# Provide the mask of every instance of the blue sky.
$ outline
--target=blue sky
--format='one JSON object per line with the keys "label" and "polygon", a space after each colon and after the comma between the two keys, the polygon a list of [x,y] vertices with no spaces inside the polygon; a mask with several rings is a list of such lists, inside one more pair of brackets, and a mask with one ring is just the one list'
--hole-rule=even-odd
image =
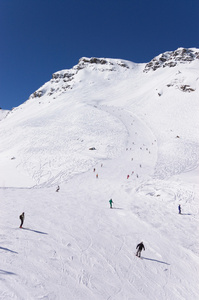
{"label": "blue sky", "polygon": [[0,51],[0,108],[5,109],[10,109],[19,105],[28,99],[30,94],[51,79],[52,73],[64,69],[68,69],[74,66],[82,56],[93,57],[120,58],[139,63],[148,62],[157,55],[166,51],[175,50],[179,47],[194,47],[199,48],[199,0],[78,0],[0,0],[0,40],[1,44]]}

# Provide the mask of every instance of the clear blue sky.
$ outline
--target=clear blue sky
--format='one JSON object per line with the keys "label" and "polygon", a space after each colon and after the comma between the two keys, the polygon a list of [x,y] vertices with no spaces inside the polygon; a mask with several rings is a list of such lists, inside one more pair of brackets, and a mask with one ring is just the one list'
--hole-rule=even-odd
{"label": "clear blue sky", "polygon": [[0,108],[5,109],[10,109],[19,105],[28,99],[29,95],[49,80],[54,72],[64,69],[68,69],[75,65],[82,56],[93,57],[120,58],[140,63],[147,62],[160,53],[167,51],[175,50],[179,47],[194,47],[199,48],[199,0],[0,0]]}

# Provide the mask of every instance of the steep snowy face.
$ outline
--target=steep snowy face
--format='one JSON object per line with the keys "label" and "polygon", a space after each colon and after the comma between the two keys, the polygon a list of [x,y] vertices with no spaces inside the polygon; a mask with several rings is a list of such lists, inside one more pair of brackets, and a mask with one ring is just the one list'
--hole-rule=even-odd
{"label": "steep snowy face", "polygon": [[184,48],[178,48],[177,50],[173,51],[166,52],[162,54],[161,54],[154,58],[148,63],[146,65],[143,71],[144,72],[148,72],[152,70],[154,71],[162,67],[174,67],[178,64],[187,63],[189,63],[197,59],[199,59],[199,50],[195,48],[186,49]]}
{"label": "steep snowy face", "polygon": [[119,73],[135,68],[136,64],[128,61],[117,59],[111,59],[99,58],[91,57],[93,58],[82,57],[79,61],[77,65],[76,65],[71,69],[64,70],[56,72],[52,75],[52,79],[32,94],[30,95],[30,99],[33,98],[41,97],[44,95],[51,96],[58,93],[59,94],[74,88],[85,76],[85,71],[88,75],[88,73],[97,74],[105,72],[106,73]]}
{"label": "steep snowy face", "polygon": [[[52,75],[52,79],[37,90],[32,94],[31,94],[29,99],[39,98],[45,95],[51,97],[56,98],[62,94],[75,88],[80,86],[80,83],[87,78],[95,78],[96,81],[100,80],[105,77],[109,79],[117,77],[122,79],[127,78],[132,75],[132,70],[137,69],[139,65],[145,74],[146,73],[162,68],[169,67],[175,67],[182,64],[188,64],[196,60],[199,60],[199,50],[195,48],[191,48],[187,49],[183,48],[179,48],[174,51],[169,51],[159,55],[151,60],[150,62],[144,65],[142,64],[136,64],[132,62],[124,60],[118,59],[113,59],[101,58],[91,57],[93,58],[82,57],[77,64],[73,68],[56,72]],[[194,90],[186,85],[182,87],[182,91],[186,91],[190,92]]]}

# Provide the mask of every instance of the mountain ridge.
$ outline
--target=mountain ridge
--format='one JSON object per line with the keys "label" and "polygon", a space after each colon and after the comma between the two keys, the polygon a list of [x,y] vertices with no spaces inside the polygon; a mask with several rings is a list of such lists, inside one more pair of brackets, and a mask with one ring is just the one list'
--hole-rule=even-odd
{"label": "mountain ridge", "polygon": [[[189,63],[199,58],[199,49],[195,48],[179,48],[174,51],[168,51],[153,58],[150,62],[146,64],[142,63],[134,63],[126,60],[118,59],[97,58],[93,57],[91,58],[83,57],[79,60],[78,64],[71,69],[54,72],[50,81],[51,84],[58,83],[62,78],[63,82],[62,88],[65,92],[68,88],[69,89],[73,88],[73,82],[74,77],[79,71],[84,69],[92,71],[98,71],[102,72],[106,71],[113,72],[119,72],[118,67],[121,68],[132,70],[139,66],[144,67],[142,71],[146,73],[152,70],[154,71],[161,67],[174,67],[178,64],[185,63]],[[29,96],[31,98],[40,97],[45,94],[45,84]],[[57,88],[52,87],[48,93],[49,96],[53,95],[55,91],[59,91],[59,87]],[[184,86],[184,90],[188,91],[192,91],[192,89],[188,87]]]}

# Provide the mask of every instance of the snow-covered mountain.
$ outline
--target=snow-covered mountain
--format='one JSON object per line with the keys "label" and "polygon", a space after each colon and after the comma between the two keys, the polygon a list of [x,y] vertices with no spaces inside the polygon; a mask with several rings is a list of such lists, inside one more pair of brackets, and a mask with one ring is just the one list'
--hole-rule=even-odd
{"label": "snow-covered mountain", "polygon": [[[198,274],[199,267],[198,212],[199,184],[198,179],[199,149],[199,49],[193,48],[188,49],[180,48],[159,55],[147,64],[137,64],[119,59],[95,58],[81,58],[76,66],[69,70],[64,70],[54,73],[51,79],[31,95],[25,103],[1,116],[0,127],[0,184],[2,220],[1,225],[1,251],[2,257],[0,299],[49,299],[92,300],[111,299],[115,300],[172,299],[199,299]],[[134,255],[136,244],[143,240],[146,250],[141,261]],[[25,210],[25,230],[18,229],[18,215]],[[112,197],[115,209],[110,210],[108,201]],[[183,215],[178,215],[178,204],[181,204]],[[55,193],[58,184],[61,190]]]}

